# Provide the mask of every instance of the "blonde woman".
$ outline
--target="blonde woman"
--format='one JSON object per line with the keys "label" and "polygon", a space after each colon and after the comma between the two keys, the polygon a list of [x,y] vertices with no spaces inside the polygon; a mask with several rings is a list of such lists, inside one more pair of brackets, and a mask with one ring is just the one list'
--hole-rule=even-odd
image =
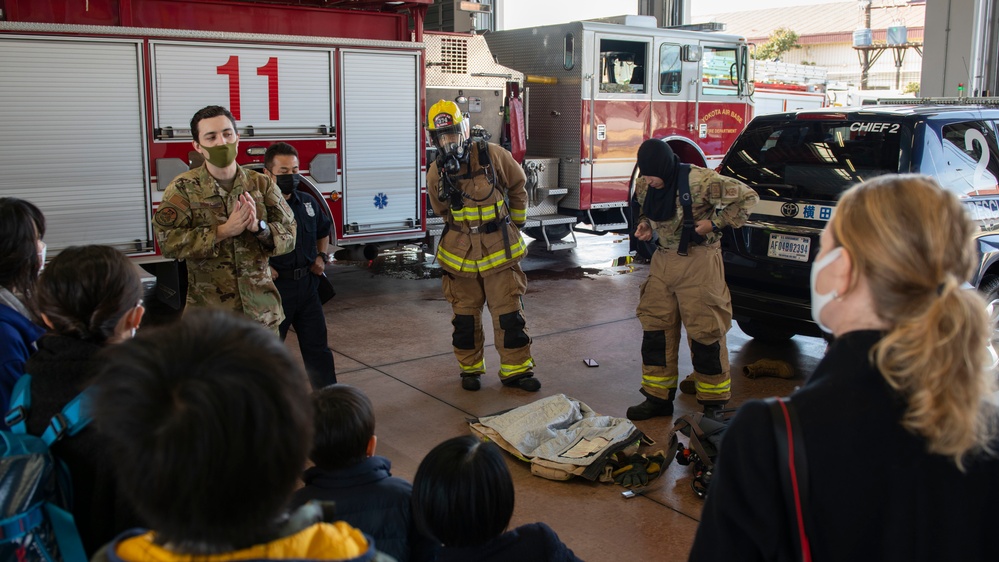
{"label": "blonde woman", "polygon": [[[807,504],[804,515],[812,557],[816,562],[873,560],[886,561],[999,560],[999,464],[996,431],[995,374],[990,372],[986,345],[992,329],[978,293],[961,288],[977,262],[973,239],[976,229],[959,201],[928,176],[885,176],[857,185],[844,194],[821,238],[821,248],[812,267],[812,318],[836,337],[808,383],[789,400],[799,416],[807,464]],[[780,479],[787,466],[778,463],[770,411],[761,401],[745,403],[729,427],[690,560],[795,560],[800,554],[794,547],[796,528],[787,511]]]}

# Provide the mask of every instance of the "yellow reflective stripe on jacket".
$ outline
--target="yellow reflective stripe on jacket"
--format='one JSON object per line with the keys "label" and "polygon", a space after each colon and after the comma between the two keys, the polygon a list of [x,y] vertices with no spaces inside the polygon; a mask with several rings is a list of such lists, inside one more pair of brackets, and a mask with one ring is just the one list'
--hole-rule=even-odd
{"label": "yellow reflective stripe on jacket", "polygon": [[462,373],[471,374],[480,374],[485,372],[484,359],[472,365],[467,365],[461,364],[460,366]]}
{"label": "yellow reflective stripe on jacket", "polygon": [[504,378],[520,374],[531,370],[534,366],[534,362],[533,358],[531,358],[519,365],[500,364],[500,377]]}
{"label": "yellow reflective stripe on jacket", "polygon": [[710,384],[697,381],[695,385],[696,391],[703,394],[723,394],[731,392],[731,379],[730,379],[717,384]]}
{"label": "yellow reflective stripe on jacket", "polygon": [[488,222],[497,219],[497,210],[504,206],[504,201],[500,200],[495,205],[491,205],[480,207],[464,207],[458,210],[451,210],[450,213],[453,221],[457,222],[468,221],[479,221]]}
{"label": "yellow reflective stripe on jacket", "polygon": [[659,377],[647,375],[643,375],[643,384],[647,386],[666,389],[672,389],[678,386],[678,376],[664,377]]}
{"label": "yellow reflective stripe on jacket", "polygon": [[505,249],[494,253],[477,260],[463,258],[454,254],[439,246],[437,256],[441,263],[446,265],[452,268],[456,271],[474,273],[487,271],[523,256],[525,251],[525,247],[522,239],[518,238],[511,244],[511,258],[507,258]]}
{"label": "yellow reflective stripe on jacket", "polygon": [[510,216],[512,221],[517,223],[521,223],[525,222],[527,217],[527,213],[526,209],[520,209],[512,208],[510,212]]}

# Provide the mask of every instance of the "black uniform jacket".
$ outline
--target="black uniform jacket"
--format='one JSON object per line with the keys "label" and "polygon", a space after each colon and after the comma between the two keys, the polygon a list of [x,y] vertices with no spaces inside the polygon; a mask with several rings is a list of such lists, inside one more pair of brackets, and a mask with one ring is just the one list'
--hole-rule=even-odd
{"label": "black uniform jacket", "polygon": [[[868,352],[881,336],[879,332],[861,331],[845,334],[833,342],[809,381],[791,400],[799,415],[807,458],[810,508],[807,517],[812,556],[815,562],[985,560],[999,560],[999,461],[993,456],[968,461],[966,473],[961,473],[949,458],[928,453],[925,441],[904,429],[900,422],[905,405],[868,360]],[[791,527],[783,499],[778,462],[769,408],[762,401],[751,401],[742,406],[725,434],[717,466],[690,557],[691,561],[793,561]]]}

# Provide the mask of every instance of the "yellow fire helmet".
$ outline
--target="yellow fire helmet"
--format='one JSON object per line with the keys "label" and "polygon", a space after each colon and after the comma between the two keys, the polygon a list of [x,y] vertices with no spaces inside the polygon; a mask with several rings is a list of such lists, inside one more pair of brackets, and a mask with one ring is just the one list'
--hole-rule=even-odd
{"label": "yellow fire helmet", "polygon": [[[468,122],[455,102],[442,99],[431,106],[428,112],[427,121],[427,130],[434,145],[448,152],[452,149],[463,146],[468,139]],[[441,137],[445,138],[443,143]]]}

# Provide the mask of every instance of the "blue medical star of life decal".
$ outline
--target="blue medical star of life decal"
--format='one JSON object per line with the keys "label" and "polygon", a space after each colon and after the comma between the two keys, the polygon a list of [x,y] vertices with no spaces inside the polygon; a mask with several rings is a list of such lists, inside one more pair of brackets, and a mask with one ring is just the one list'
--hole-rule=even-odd
{"label": "blue medical star of life decal", "polygon": [[387,195],[383,193],[378,193],[374,198],[374,205],[380,209],[384,209],[387,205]]}

